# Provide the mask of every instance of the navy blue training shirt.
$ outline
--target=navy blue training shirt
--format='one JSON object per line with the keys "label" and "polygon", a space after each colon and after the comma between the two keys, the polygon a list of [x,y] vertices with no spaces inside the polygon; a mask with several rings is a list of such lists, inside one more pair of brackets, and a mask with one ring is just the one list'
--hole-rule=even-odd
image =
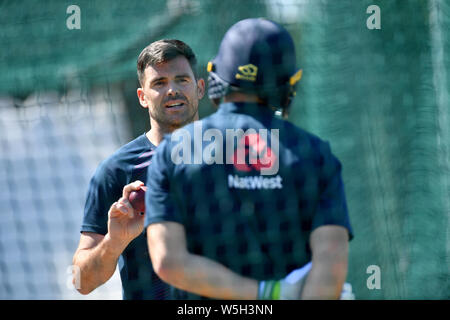
{"label": "navy blue training shirt", "polygon": [[[145,226],[155,223],[167,221],[178,222],[185,227],[189,252],[205,256],[221,263],[239,274],[259,280],[284,278],[288,273],[311,261],[310,234],[316,228],[325,225],[338,225],[347,228],[351,239],[353,234],[348,215],[340,162],[332,153],[328,143],[284,120],[273,116],[273,112],[265,106],[245,103],[225,103],[220,105],[219,110],[210,116],[190,124],[166,137],[160,145],[148,169]],[[199,298],[193,294],[185,298]]]}
{"label": "navy blue training shirt", "polygon": [[[147,182],[147,169],[156,147],[149,141],[145,133],[119,149],[100,164],[90,182],[86,202],[81,232],[91,232],[105,235],[107,231],[108,212],[111,205],[121,197],[124,186],[136,180]],[[170,290],[168,285],[160,280],[153,270],[149,256],[147,246],[146,236],[143,232],[129,244],[120,257],[118,262],[122,284],[123,299],[170,299]]]}

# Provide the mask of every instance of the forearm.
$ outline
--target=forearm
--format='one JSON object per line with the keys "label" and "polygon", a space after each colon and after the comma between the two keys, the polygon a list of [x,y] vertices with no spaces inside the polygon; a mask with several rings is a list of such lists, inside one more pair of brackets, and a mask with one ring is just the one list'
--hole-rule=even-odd
{"label": "forearm", "polygon": [[243,277],[235,273],[223,265],[208,258],[190,253],[187,248],[184,226],[175,222],[152,223],[147,229],[147,236],[149,252],[152,262],[154,270],[161,279],[175,287],[201,296],[218,299],[256,299],[258,290],[258,281]]}
{"label": "forearm", "polygon": [[217,262],[201,256],[191,254],[187,254],[181,261],[171,268],[162,273],[163,280],[180,289],[188,291],[206,297],[218,299],[235,299],[244,300],[257,299],[258,281],[243,277],[233,272]]}
{"label": "forearm", "polygon": [[81,294],[88,294],[108,280],[113,275],[120,255],[126,247],[126,244],[119,244],[113,241],[107,234],[98,245],[93,248],[88,249],[78,250],[73,259],[73,264],[79,268],[79,275],[74,277],[74,282],[79,280],[79,283],[73,283]]}

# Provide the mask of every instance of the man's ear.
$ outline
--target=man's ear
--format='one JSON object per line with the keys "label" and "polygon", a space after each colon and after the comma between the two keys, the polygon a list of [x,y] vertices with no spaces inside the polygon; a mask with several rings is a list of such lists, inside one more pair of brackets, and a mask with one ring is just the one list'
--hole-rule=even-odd
{"label": "man's ear", "polygon": [[197,81],[197,86],[198,98],[199,100],[202,99],[205,93],[205,83],[204,79],[200,78]]}
{"label": "man's ear", "polygon": [[140,103],[143,108],[148,108],[148,104],[145,98],[145,94],[143,89],[142,88],[138,88],[137,91],[137,95]]}

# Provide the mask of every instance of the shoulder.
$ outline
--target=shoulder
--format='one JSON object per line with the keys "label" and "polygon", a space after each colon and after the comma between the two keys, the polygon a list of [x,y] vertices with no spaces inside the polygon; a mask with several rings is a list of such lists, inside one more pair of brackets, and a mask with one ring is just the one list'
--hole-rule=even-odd
{"label": "shoulder", "polygon": [[272,123],[272,128],[276,128],[280,129],[280,138],[284,144],[288,146],[293,149],[297,148],[303,150],[303,152],[311,152],[314,154],[326,154],[330,153],[330,143],[326,140],[313,133],[302,128],[296,125],[289,121],[283,119],[275,118]]}
{"label": "shoulder", "polygon": [[109,156],[100,163],[96,171],[96,175],[105,175],[113,177],[119,177],[122,172],[127,172],[134,164],[138,162],[138,159],[148,157],[149,152],[150,152],[155,148],[147,139],[145,135],[140,135],[140,136],[122,146]]}
{"label": "shoulder", "polygon": [[156,148],[147,138],[144,133],[133,140],[124,145],[114,152],[110,157],[110,159],[115,160],[127,159],[131,157],[140,156],[144,153]]}
{"label": "shoulder", "polygon": [[301,137],[310,141],[315,144],[325,143],[325,141],[318,136],[309,131],[306,130],[302,128],[287,120],[278,118],[274,118],[274,126],[283,128],[287,132],[286,133],[295,135],[297,137]]}

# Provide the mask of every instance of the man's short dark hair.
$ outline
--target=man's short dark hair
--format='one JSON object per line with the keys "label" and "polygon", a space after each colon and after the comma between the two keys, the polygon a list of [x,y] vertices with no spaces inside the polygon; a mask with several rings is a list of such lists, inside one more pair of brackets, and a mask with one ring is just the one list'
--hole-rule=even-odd
{"label": "man's short dark hair", "polygon": [[196,67],[197,61],[196,56],[190,47],[182,41],[173,39],[162,39],[152,43],[142,50],[138,58],[137,65],[137,73],[140,84],[143,85],[144,81],[145,70],[148,66],[152,66],[172,60],[179,56],[184,56],[188,61],[196,79],[197,77]]}

